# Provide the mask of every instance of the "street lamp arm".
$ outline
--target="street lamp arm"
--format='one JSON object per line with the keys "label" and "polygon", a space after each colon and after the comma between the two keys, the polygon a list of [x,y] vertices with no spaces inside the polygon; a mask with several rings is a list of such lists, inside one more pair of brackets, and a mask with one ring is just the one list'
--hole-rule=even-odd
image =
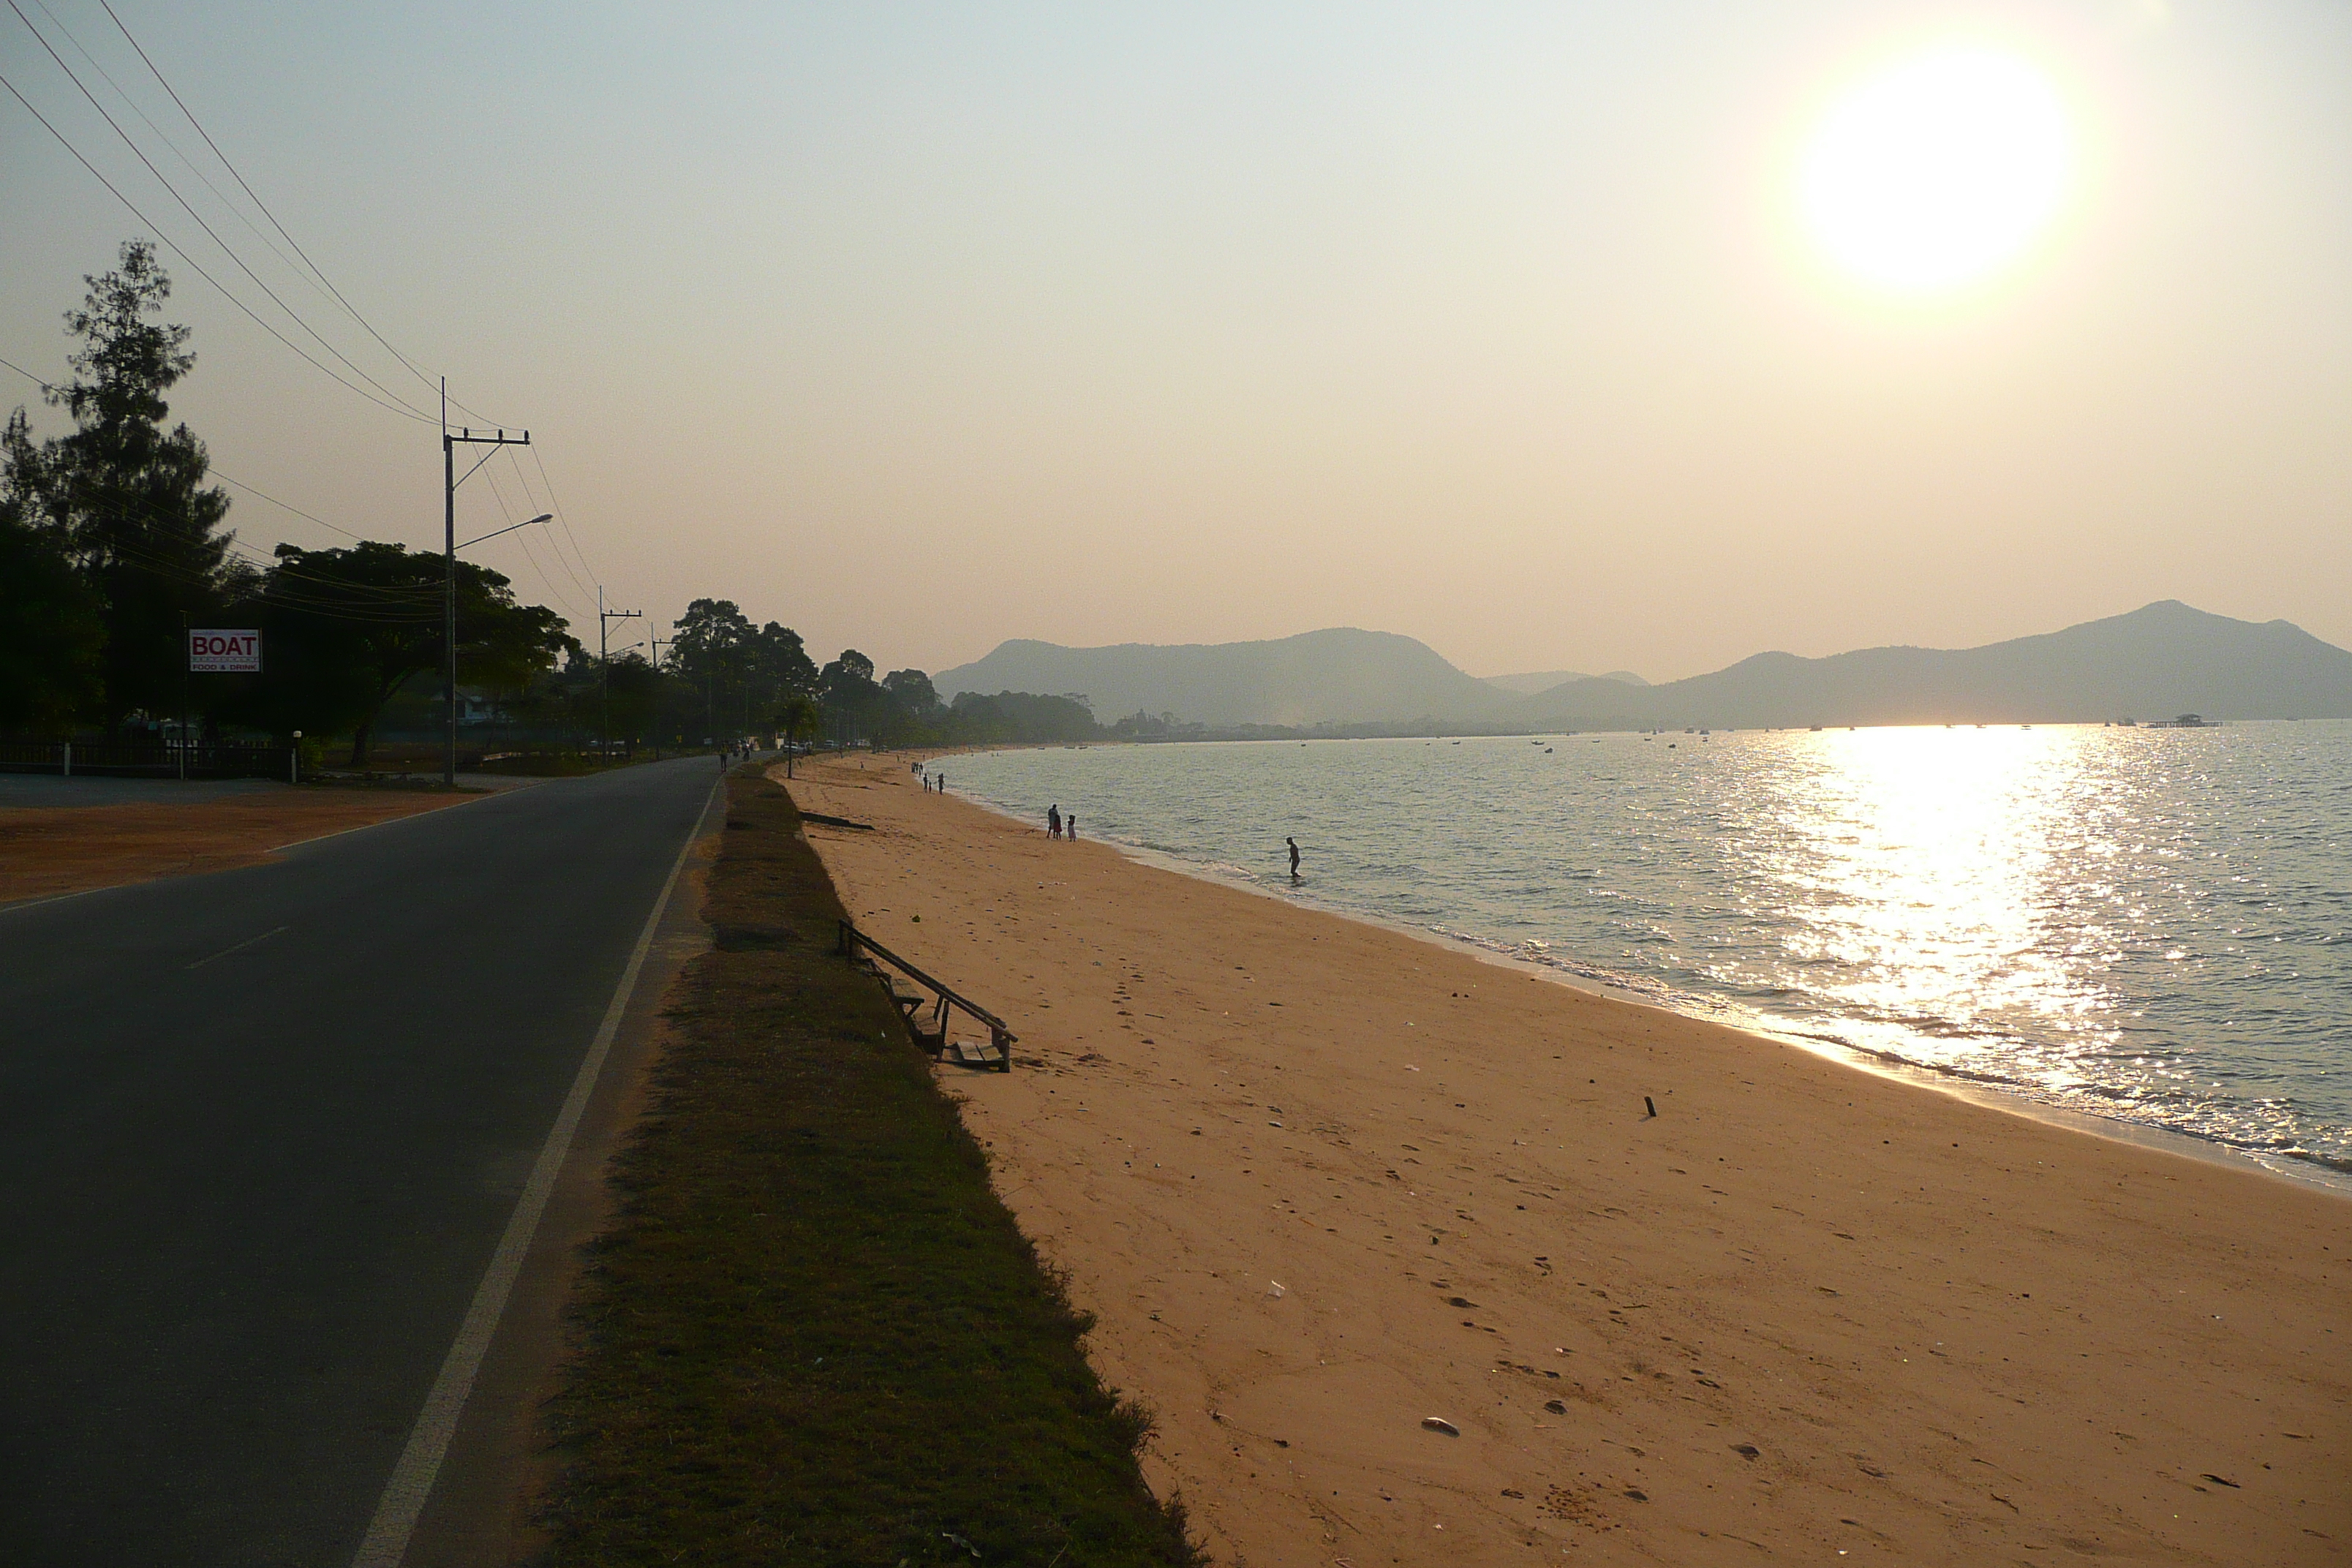
{"label": "street lamp arm", "polygon": [[455,548],[462,550],[517,530],[551,521],[553,514],[544,513],[525,521],[513,524],[460,543]]}

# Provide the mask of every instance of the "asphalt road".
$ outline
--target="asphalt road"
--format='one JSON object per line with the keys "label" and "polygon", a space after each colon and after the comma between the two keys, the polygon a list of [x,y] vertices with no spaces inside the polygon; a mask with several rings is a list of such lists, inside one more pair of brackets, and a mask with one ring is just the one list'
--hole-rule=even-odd
{"label": "asphalt road", "polygon": [[718,768],[706,757],[529,788],[302,847],[274,864],[150,883],[0,912],[0,1560],[14,1564],[338,1564],[349,1563],[669,870],[706,805]]}

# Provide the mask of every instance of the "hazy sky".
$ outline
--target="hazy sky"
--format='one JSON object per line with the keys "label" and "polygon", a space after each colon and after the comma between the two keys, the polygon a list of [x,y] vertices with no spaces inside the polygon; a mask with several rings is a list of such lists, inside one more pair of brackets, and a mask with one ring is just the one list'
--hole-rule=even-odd
{"label": "hazy sky", "polygon": [[[479,549],[593,644],[593,586],[665,623],[702,594],[799,627],[821,658],[854,643],[886,667],[950,667],[1014,636],[1072,643],[1229,640],[1349,624],[1415,635],[1475,674],[1559,667],[1685,676],[1770,647],[1812,655],[1889,641],[1965,647],[2173,598],[2352,644],[2352,7],[2337,0],[1983,5],[1840,3],[1370,6],[294,6],[114,0],[116,11],[294,238],[388,340],[488,416],[532,428],[572,534]],[[2056,89],[2073,153],[2056,222],[2009,268],[1954,293],[1893,298],[1837,269],[1800,219],[1799,171],[1824,109],[1885,64],[1958,41],[2022,61]],[[167,252],[202,363],[174,401],[229,475],[360,534],[438,547],[440,464],[434,427],[372,406],[302,363]],[[62,375],[60,312],[142,225],[4,93],[0,95],[0,358]],[[66,29],[225,192],[236,193],[95,0],[17,0],[199,212],[308,322],[384,384],[429,407],[427,388],[257,239],[88,66]],[[139,164],[13,13],[0,13],[0,71],[214,276],[323,359]],[[243,494],[232,518],[248,543],[341,542]],[[461,493],[461,529],[498,527],[500,499],[478,479]],[[503,461],[491,468],[516,518],[541,509]],[[35,389],[0,370],[7,405]]]}

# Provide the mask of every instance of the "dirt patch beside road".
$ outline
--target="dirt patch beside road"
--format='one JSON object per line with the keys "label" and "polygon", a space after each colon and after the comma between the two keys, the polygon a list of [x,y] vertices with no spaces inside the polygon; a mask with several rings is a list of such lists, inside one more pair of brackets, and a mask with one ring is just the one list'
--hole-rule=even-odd
{"label": "dirt patch beside road", "polygon": [[168,876],[205,872],[261,862],[275,849],[341,831],[428,811],[478,798],[472,795],[422,791],[338,789],[283,786],[181,802],[161,801],[106,805],[0,809],[0,905]]}

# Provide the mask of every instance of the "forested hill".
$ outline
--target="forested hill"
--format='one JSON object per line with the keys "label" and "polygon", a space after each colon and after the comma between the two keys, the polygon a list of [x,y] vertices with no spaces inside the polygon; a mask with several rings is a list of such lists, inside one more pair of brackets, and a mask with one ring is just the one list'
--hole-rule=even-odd
{"label": "forested hill", "polygon": [[1882,647],[1818,658],[1764,652],[1717,672],[1641,689],[1599,679],[1571,682],[1519,700],[1508,717],[1528,728],[1727,727],[1987,722],[2097,721],[2121,718],[2168,719],[2187,711],[2220,719],[2352,718],[2352,655],[2281,620],[2257,624],[2212,615],[2168,599],[2125,615],[1962,651]]}
{"label": "forested hill", "polygon": [[1020,690],[1085,695],[1098,721],[1107,723],[1138,712],[1216,726],[1456,721],[1491,716],[1512,703],[1513,698],[1455,668],[1425,645],[1406,636],[1335,627],[1276,640],[1211,645],[1168,646],[1136,644],[1079,649],[1032,640],[1007,641],[975,663],[941,672],[932,681],[943,700],[963,691]]}

